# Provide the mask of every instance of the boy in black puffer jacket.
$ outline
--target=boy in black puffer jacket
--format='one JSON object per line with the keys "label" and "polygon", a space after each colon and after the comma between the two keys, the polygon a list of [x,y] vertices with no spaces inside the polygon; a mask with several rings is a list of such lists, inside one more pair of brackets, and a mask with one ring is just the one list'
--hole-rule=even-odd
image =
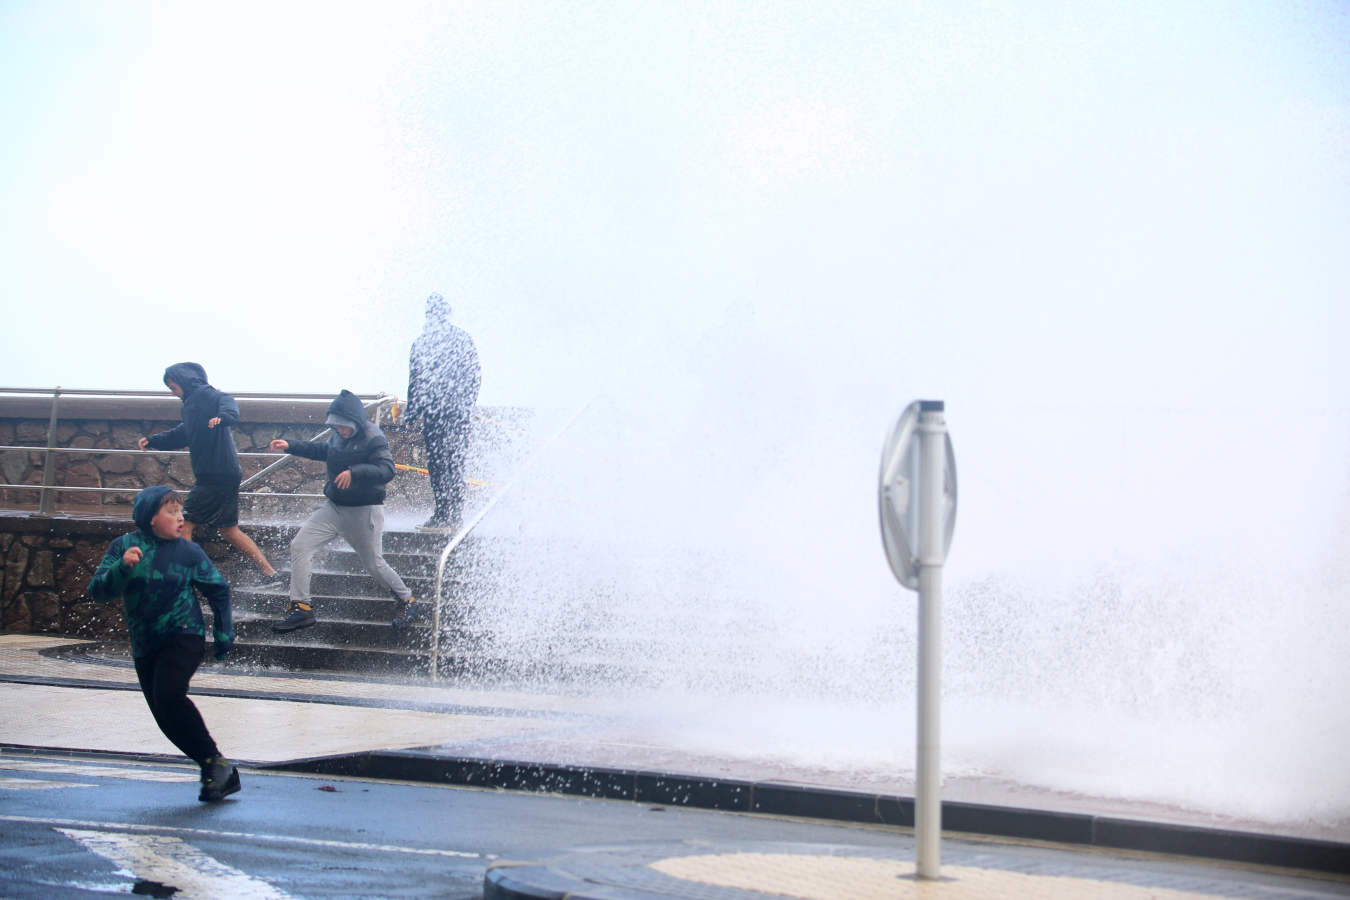
{"label": "boy in black puffer jacket", "polygon": [[395,476],[394,462],[388,443],[378,426],[368,420],[359,397],[344,389],[328,407],[327,423],[335,432],[326,442],[273,440],[269,449],[327,462],[327,480],[323,491],[328,500],[309,517],[291,542],[290,614],[272,627],[276,632],[287,632],[316,625],[311,603],[310,584],[313,554],[339,535],[349,543],[367,570],[403,604],[394,624],[406,623],[414,602],[412,592],[382,556],[385,486]]}
{"label": "boy in black puffer jacket", "polygon": [[183,518],[181,502],[168,486],[158,485],[142,489],[134,500],[133,519],[139,530],[114,539],[88,585],[93,599],[106,602],[122,597],[137,678],[157,725],[169,740],[202,768],[199,801],[216,801],[241,789],[237,770],[220,753],[197,708],[188,697],[189,682],[204,657],[206,624],[194,589],[204,594],[212,607],[215,657],[222,660],[235,641],[229,586],[199,546],[181,538]]}

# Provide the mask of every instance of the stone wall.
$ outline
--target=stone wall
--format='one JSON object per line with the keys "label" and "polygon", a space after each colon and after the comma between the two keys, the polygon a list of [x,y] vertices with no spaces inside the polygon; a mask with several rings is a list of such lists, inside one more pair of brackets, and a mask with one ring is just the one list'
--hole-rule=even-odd
{"label": "stone wall", "polygon": [[[61,506],[125,506],[139,489],[150,484],[166,484],[185,491],[194,483],[188,455],[147,451],[143,453],[53,453],[54,486],[128,488],[128,493],[98,494],[72,491],[58,492],[56,503]],[[0,471],[6,484],[42,485],[47,456],[46,450],[14,448],[45,446],[48,422],[34,419],[0,420]],[[57,447],[87,449],[135,450],[139,438],[168,430],[179,423],[171,421],[72,420],[59,422],[56,434]],[[325,479],[324,463],[290,457],[286,464],[244,490],[283,493],[320,493]],[[275,438],[304,441],[314,437],[322,426],[290,423],[242,423],[231,430],[240,453],[268,453],[268,443]],[[420,431],[416,428],[385,428],[396,461],[425,467]],[[0,488],[0,507],[36,507],[38,495],[36,491]],[[244,456],[239,459],[246,479],[279,457]],[[408,485],[394,484],[395,491]]]}
{"label": "stone wall", "polygon": [[[13,632],[58,634],[84,638],[126,640],[126,631],[120,603],[97,603],[88,596],[87,586],[112,539],[133,529],[129,520],[57,517],[52,518],[8,513],[0,516],[0,629]],[[234,549],[218,540],[203,541],[202,547],[228,577],[247,573],[247,564]],[[255,529],[253,535],[261,544],[277,544],[285,537],[274,529]]]}
{"label": "stone wall", "polygon": [[[167,484],[185,492],[193,485],[188,455],[138,451],[134,453],[54,454],[54,485],[126,488],[110,495],[59,490],[55,516],[37,515],[38,492],[0,488],[0,630],[57,634],[96,639],[126,639],[120,605],[95,603],[87,594],[87,585],[112,538],[132,530],[129,507],[136,491],[150,484]],[[326,475],[324,463],[288,456],[285,464],[246,489],[269,497],[241,497],[241,524],[270,557],[280,560],[294,528],[319,502],[293,494],[320,494]],[[537,443],[529,410],[481,407],[474,423],[466,474],[483,483],[470,488],[470,508],[482,502],[515,471]],[[0,483],[41,485],[47,456],[45,448],[49,421],[30,415],[6,415],[6,404],[0,401]],[[60,419],[56,434],[58,446],[88,449],[134,449],[138,438],[172,428],[178,420],[122,415]],[[322,415],[299,421],[247,421],[231,429],[240,452],[263,452],[271,438],[310,439],[322,429]],[[429,513],[433,500],[426,475],[400,471],[389,485],[386,506],[391,517],[401,513],[406,521],[418,521]],[[252,566],[213,529],[198,529],[194,537],[225,575],[231,579],[252,577]],[[425,467],[425,454],[419,427],[383,424],[396,463]],[[246,456],[240,460],[246,478],[273,460]]]}

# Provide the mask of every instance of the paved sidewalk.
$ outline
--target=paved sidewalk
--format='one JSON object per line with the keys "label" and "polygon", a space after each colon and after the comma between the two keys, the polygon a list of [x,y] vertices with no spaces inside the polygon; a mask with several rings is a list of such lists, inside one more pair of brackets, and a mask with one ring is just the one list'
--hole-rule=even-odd
{"label": "paved sidewalk", "polygon": [[487,869],[485,897],[489,900],[750,900],[788,896],[802,900],[910,900],[1002,900],[1008,898],[1131,900],[1199,900],[1203,898],[1302,898],[1350,896],[1350,884],[1282,872],[1148,856],[1070,852],[1043,846],[984,843],[946,838],[939,879],[917,879],[911,841],[899,841],[892,852],[859,846],[745,842],[732,846],[708,847],[685,843],[645,843],[581,849],[540,860],[497,862]]}
{"label": "paved sidewalk", "polygon": [[[390,682],[284,675],[237,674],[207,665],[193,679],[193,698],[224,754],[248,764],[269,764],[305,758],[503,738],[526,734],[569,710],[564,698],[415,686]],[[44,656],[40,651],[83,643],[66,638],[0,634],[0,706],[31,711],[27,716],[6,716],[0,727],[0,743],[28,747],[48,747],[116,753],[179,755],[153,725],[130,666]]]}
{"label": "paved sidewalk", "polygon": [[[1006,785],[944,785],[944,844],[959,849],[944,858],[943,882],[913,878],[911,789],[901,783],[858,786],[828,783],[828,773],[681,754],[645,742],[608,714],[603,699],[292,673],[261,674],[208,665],[193,680],[193,696],[224,753],[246,765],[407,780],[471,784],[899,826],[895,857],[853,853],[846,847],[703,847],[634,845],[608,848],[562,848],[546,858],[499,863],[488,874],[485,897],[590,897],[603,898],[795,896],[812,900],[838,897],[1107,896],[1295,896],[1297,892],[1231,894],[1234,875],[1214,875],[1224,863],[1199,863],[1207,873],[1172,881],[1157,875],[1176,866],[1175,858],[1146,856],[1122,863],[1121,851],[1153,849],[1321,871],[1309,879],[1286,872],[1314,896],[1350,896],[1350,843],[1337,835],[1288,837],[1200,828],[1181,811],[1050,795]],[[79,640],[0,633],[0,746],[177,757],[150,720],[130,666],[78,654]],[[1039,855],[1045,844],[965,844],[970,833],[1053,841],[1062,847],[1053,866]],[[984,801],[963,804],[962,790]],[[993,845],[1001,862],[988,861]]]}

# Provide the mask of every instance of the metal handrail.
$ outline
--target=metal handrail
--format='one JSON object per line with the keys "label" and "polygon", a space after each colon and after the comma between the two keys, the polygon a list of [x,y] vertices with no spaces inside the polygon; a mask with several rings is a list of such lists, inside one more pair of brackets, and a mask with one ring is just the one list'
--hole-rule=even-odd
{"label": "metal handrail", "polygon": [[512,490],[539,457],[569,429],[594,402],[594,397],[568,418],[566,422],[538,447],[478,512],[462,525],[446,544],[439,556],[434,582],[432,634],[432,645],[430,679],[434,682],[439,680],[439,661],[441,606],[445,567],[452,552],[461,545],[468,535],[506,494]]}
{"label": "metal handrail", "polygon": [[[170,392],[163,390],[122,390],[68,389],[59,386],[55,388],[24,388],[0,387],[0,394],[15,394],[41,396],[59,394],[67,396],[122,397],[173,397]],[[332,400],[333,393],[278,392],[229,392],[234,398],[292,400]],[[385,397],[390,395],[382,394],[356,395],[361,399]]]}
{"label": "metal handrail", "polygon": [[[54,456],[59,453],[98,453],[102,454],[145,453],[187,455],[189,451],[175,450],[57,447],[56,442],[59,403],[62,396],[85,396],[115,398],[132,397],[170,398],[176,396],[168,391],[67,389],[57,386],[53,388],[24,388],[0,387],[0,394],[37,396],[50,395],[52,399],[46,447],[7,446],[0,449],[45,451],[42,485],[22,485],[0,484],[0,488],[39,491],[38,514],[49,517],[54,511],[56,491],[109,493],[127,493],[131,488],[93,488],[55,485]],[[274,392],[244,392],[230,394],[237,399],[316,400],[329,399],[334,395],[296,392],[278,394]],[[237,455],[251,457],[280,457],[242,481],[240,487],[246,487],[288,462],[290,455],[248,451]],[[382,392],[378,394],[356,395],[366,410],[374,409],[377,425],[385,407],[398,402],[394,396]],[[247,492],[241,491],[240,496],[289,496],[285,494]],[[324,428],[310,440],[319,440],[331,434],[331,428]],[[288,494],[297,497],[317,497],[322,495]]]}
{"label": "metal handrail", "polygon": [[[128,494],[138,492],[142,488],[124,487],[96,487],[59,485],[48,488],[41,485],[0,483],[0,489],[40,491],[48,490],[53,493],[72,492],[79,492],[103,494]],[[264,491],[252,492],[241,492],[237,496],[244,497],[283,498],[323,499],[325,494],[295,492],[277,493]]]}
{"label": "metal handrail", "polygon": [[[240,487],[246,487],[256,481],[285,464],[291,455],[283,452],[282,458],[264,467],[258,472],[241,482]],[[396,399],[388,395],[382,393],[369,402],[363,403],[363,408],[368,410],[374,405],[376,412],[376,423],[378,426],[380,414],[386,402]],[[331,434],[332,428],[325,428],[308,440],[316,441],[324,438]]]}
{"label": "metal handrail", "polygon": [[[160,450],[149,448],[145,450],[116,448],[93,448],[51,447],[20,445],[0,445],[0,450],[51,451],[57,453],[116,454],[142,454],[188,456],[190,451],[184,450]],[[284,453],[252,451],[240,451],[236,454],[241,457],[275,457],[289,455]]]}

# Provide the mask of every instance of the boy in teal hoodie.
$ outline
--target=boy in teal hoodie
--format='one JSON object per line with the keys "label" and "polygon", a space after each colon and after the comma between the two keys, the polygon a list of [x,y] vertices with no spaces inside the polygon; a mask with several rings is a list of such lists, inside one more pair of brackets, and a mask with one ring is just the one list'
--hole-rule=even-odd
{"label": "boy in teal hoodie", "polygon": [[107,601],[122,597],[136,673],[144,696],[159,728],[174,745],[201,766],[200,801],[217,801],[241,789],[237,769],[221,755],[197,708],[188,697],[189,682],[204,657],[206,624],[195,591],[201,591],[212,607],[215,656],[221,660],[232,648],[235,637],[228,584],[198,545],[182,538],[183,522],[182,503],[169,487],[161,485],[146,488],[136,495],[132,517],[139,530],[112,540],[88,587],[94,600]]}

